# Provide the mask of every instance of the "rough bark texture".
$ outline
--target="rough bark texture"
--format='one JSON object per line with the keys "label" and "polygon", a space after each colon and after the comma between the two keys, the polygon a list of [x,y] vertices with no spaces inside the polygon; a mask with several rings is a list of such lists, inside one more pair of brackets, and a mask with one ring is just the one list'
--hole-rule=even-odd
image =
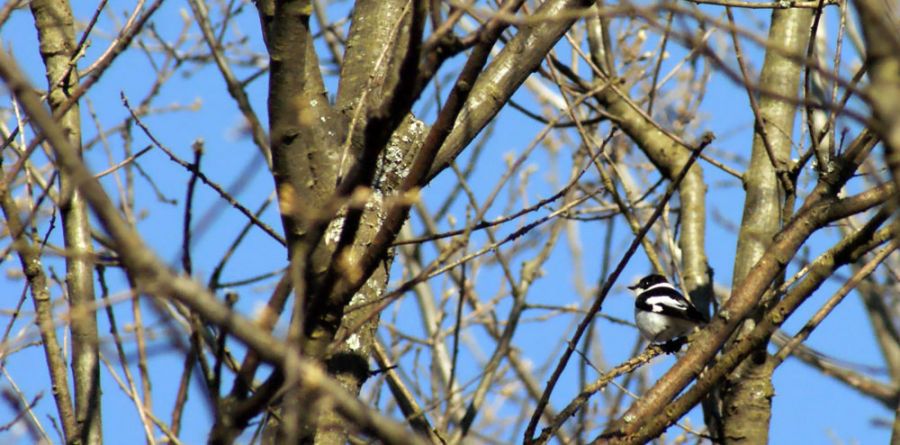
{"label": "rough bark texture", "polygon": [[[60,204],[66,252],[66,286],[71,312],[72,354],[71,364],[75,396],[75,414],[78,427],[77,441],[86,444],[102,444],[100,381],[96,313],[91,307],[94,302],[93,269],[93,252],[87,204],[68,174],[63,171],[60,175]],[[80,151],[81,143],[80,111],[77,104],[73,105],[61,116],[57,111],[70,99],[70,94],[78,85],[78,74],[73,62],[77,48],[72,11],[67,0],[35,0],[30,5],[38,33],[41,55],[45,64],[49,95],[48,102],[73,147]]]}
{"label": "rough bark texture", "polygon": [[[785,174],[792,148],[792,138],[796,108],[795,101],[782,98],[797,98],[803,66],[785,57],[784,52],[797,55],[805,51],[808,44],[813,11],[806,9],[773,10],[768,41],[780,47],[781,51],[768,49],[758,83],[765,90],[775,92],[781,97],[762,96],[759,100],[758,119],[753,141],[750,165],[744,175],[743,181],[746,194],[733,271],[733,283],[740,283],[769,247],[781,227],[786,192],[780,179]],[[724,443],[767,443],[771,408],[771,402],[774,392],[771,382],[772,367],[764,344],[727,377],[722,389]],[[756,323],[749,319],[738,334],[740,336],[751,331]]]}

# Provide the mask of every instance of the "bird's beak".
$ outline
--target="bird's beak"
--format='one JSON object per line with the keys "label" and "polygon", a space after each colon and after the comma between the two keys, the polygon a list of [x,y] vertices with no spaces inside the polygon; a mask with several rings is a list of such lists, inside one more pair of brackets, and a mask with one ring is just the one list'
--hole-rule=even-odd
{"label": "bird's beak", "polygon": [[627,288],[633,291],[637,289],[638,288],[638,284],[634,284],[636,285],[627,286]]}

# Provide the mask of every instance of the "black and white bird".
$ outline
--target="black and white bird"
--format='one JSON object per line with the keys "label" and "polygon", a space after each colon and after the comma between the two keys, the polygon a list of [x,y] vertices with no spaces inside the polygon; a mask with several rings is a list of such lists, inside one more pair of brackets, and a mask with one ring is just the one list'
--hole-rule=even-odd
{"label": "black and white bird", "polygon": [[[636,293],[635,310],[635,322],[643,337],[652,343],[667,343],[677,338],[684,337],[691,332],[693,328],[707,322],[707,318],[662,275],[652,274],[642,278],[637,284],[627,287]],[[683,342],[677,345],[679,348]]]}

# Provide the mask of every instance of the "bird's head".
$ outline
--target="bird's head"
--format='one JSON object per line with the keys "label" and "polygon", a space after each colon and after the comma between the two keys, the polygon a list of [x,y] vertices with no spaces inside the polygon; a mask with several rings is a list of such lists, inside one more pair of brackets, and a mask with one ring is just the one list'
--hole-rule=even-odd
{"label": "bird's head", "polygon": [[639,292],[648,289],[653,286],[659,284],[663,283],[667,283],[668,281],[664,276],[657,274],[652,274],[646,276],[633,285],[628,287],[631,291]]}

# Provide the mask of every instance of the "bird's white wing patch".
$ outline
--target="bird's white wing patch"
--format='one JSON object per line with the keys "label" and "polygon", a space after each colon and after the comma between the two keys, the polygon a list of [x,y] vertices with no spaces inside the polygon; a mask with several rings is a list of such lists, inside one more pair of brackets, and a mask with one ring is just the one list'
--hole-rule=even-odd
{"label": "bird's white wing patch", "polygon": [[647,304],[653,307],[653,312],[662,312],[662,307],[664,306],[679,310],[687,310],[687,303],[684,301],[675,299],[668,296],[653,296],[646,299]]}

